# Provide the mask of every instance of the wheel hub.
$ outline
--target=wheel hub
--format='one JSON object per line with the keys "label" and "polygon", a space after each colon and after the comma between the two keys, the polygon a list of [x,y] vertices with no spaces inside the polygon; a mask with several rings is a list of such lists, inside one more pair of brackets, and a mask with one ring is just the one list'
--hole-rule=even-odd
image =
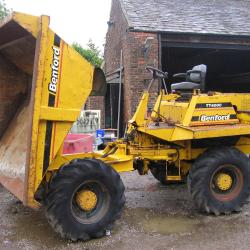
{"label": "wheel hub", "polygon": [[97,203],[97,197],[95,193],[93,191],[89,190],[83,190],[79,192],[78,192],[76,196],[76,201],[80,208],[87,212],[93,210],[95,207]]}
{"label": "wheel hub", "polygon": [[219,189],[223,191],[226,191],[230,189],[232,185],[233,181],[231,176],[228,174],[223,173],[219,173],[217,176],[216,180],[216,184]]}

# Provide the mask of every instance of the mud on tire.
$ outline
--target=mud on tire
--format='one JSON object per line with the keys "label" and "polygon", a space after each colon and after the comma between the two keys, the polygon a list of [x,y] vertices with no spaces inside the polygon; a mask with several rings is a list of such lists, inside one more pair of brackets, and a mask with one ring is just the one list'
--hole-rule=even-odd
{"label": "mud on tire", "polygon": [[226,148],[220,148],[208,150],[196,159],[189,173],[188,180],[188,188],[197,206],[200,210],[208,213],[212,213],[217,215],[222,214],[228,214],[235,211],[240,211],[249,196],[250,190],[250,162],[247,156],[235,148],[224,147]]}
{"label": "mud on tire", "polygon": [[[123,183],[119,175],[114,169],[100,161],[91,159],[80,160],[75,160],[59,169],[57,173],[53,176],[49,186],[46,202],[46,215],[50,224],[56,232],[60,234],[63,237],[74,241],[79,240],[88,240],[92,238],[97,238],[105,235],[105,230],[109,228],[112,223],[119,218],[125,202],[124,187]],[[78,197],[80,197],[80,204],[79,201]]]}

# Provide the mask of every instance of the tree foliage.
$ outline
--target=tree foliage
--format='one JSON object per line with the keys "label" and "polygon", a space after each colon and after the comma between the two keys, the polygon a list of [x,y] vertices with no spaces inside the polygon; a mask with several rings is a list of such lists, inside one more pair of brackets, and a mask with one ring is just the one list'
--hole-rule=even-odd
{"label": "tree foliage", "polygon": [[101,67],[103,60],[103,56],[101,53],[100,49],[95,45],[91,39],[90,39],[87,44],[87,48],[83,48],[80,44],[76,43],[73,43],[72,46],[74,49],[88,61],[94,65],[98,67]]}
{"label": "tree foliage", "polygon": [[4,0],[0,0],[0,19],[2,19],[8,15],[9,11],[7,8]]}

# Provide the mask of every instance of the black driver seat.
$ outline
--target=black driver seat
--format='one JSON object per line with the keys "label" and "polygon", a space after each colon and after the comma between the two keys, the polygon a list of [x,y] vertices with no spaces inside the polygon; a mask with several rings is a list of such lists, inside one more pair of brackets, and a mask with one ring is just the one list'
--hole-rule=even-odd
{"label": "black driver seat", "polygon": [[184,82],[175,83],[171,85],[171,88],[172,92],[174,90],[184,91],[184,92],[195,89],[200,89],[203,93],[205,90],[205,80],[206,76],[207,66],[203,64],[195,66],[194,66],[192,70],[187,71],[187,73],[183,73],[175,74],[174,77],[179,77],[186,78],[186,81]]}

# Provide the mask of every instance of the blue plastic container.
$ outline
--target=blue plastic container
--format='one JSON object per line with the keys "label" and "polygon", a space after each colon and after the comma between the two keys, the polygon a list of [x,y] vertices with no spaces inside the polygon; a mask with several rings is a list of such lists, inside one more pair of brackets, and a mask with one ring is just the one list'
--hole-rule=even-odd
{"label": "blue plastic container", "polygon": [[98,137],[103,138],[105,134],[105,131],[101,129],[97,129],[99,130],[96,130],[96,137]]}

